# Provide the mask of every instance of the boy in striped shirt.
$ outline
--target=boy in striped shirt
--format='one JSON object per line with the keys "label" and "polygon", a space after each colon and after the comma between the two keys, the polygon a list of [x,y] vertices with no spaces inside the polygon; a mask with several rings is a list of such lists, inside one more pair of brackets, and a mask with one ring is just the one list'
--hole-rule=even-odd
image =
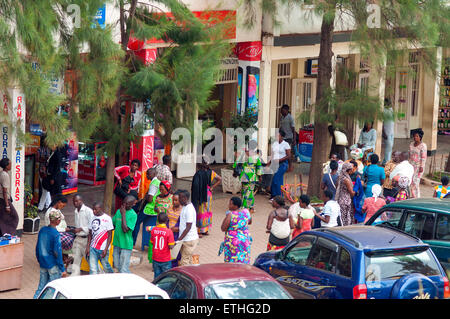
{"label": "boy in striped shirt", "polygon": [[111,242],[112,236],[112,232],[114,228],[111,217],[103,212],[102,204],[96,202],[93,207],[93,216],[89,225],[88,244],[86,250],[86,257],[89,258],[90,274],[98,274],[98,262],[101,262],[103,269],[106,273],[113,273],[113,270],[108,261],[108,252]]}

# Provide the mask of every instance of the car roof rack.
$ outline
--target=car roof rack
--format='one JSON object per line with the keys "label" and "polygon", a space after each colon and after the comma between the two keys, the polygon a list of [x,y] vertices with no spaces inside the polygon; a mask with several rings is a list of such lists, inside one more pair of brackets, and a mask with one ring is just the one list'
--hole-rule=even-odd
{"label": "car roof rack", "polygon": [[377,227],[382,227],[390,229],[401,233],[409,237],[414,239],[418,242],[422,241],[421,240],[420,238],[413,235],[405,231],[395,227],[389,225],[389,224],[382,223],[380,224],[374,225]]}
{"label": "car roof rack", "polygon": [[331,228],[321,228],[317,229],[314,230],[318,231],[323,232],[328,232],[333,234],[343,239],[352,243],[355,247],[359,248],[359,247],[363,245],[358,241],[345,235],[340,232],[336,231]]}

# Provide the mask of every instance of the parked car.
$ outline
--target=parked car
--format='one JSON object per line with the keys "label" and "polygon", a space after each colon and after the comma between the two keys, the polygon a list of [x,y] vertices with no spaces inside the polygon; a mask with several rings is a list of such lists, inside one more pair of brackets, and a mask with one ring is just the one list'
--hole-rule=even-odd
{"label": "parked car", "polygon": [[450,291],[449,282],[444,271],[429,246],[417,238],[386,226],[370,226],[356,225],[352,226],[325,228],[321,228],[305,232],[297,236],[282,250],[265,252],[259,255],[255,261],[254,265],[268,273],[284,286],[294,298],[369,299],[374,298],[378,299],[441,298],[450,298]]}
{"label": "parked car", "polygon": [[38,299],[170,299],[165,291],[157,287],[145,279],[135,274],[115,273],[113,274],[108,274],[86,275],[62,278],[52,281],[47,284],[39,295]]}
{"label": "parked car", "polygon": [[292,299],[288,292],[275,280],[269,275],[263,271],[251,265],[236,263],[215,263],[211,264],[192,265],[176,267],[169,270],[158,276],[153,282],[157,286],[166,291],[171,299]]}
{"label": "parked car", "polygon": [[431,198],[423,199],[411,199],[392,203],[385,206],[372,216],[365,224],[368,225],[387,224],[413,235],[419,238],[430,246],[436,256],[446,271],[448,277],[450,274],[450,199],[443,199]]}

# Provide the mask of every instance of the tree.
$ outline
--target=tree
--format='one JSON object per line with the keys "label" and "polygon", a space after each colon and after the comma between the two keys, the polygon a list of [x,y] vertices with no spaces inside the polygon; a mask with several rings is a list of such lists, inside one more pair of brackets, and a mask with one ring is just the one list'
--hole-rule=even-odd
{"label": "tree", "polygon": [[[320,36],[320,50],[318,62],[319,67],[317,79],[317,88],[314,125],[315,124],[314,145],[309,175],[308,190],[308,195],[317,195],[320,191],[320,180],[322,172],[322,163],[326,161],[329,153],[330,139],[328,128],[330,117],[339,121],[344,117],[345,108],[341,107],[333,108],[329,101],[340,100],[335,97],[335,91],[330,84],[332,73],[332,48],[335,23],[346,21],[350,18],[353,22],[351,40],[358,49],[363,57],[370,57],[371,68],[381,74],[387,72],[387,77],[392,69],[386,66],[386,61],[391,61],[393,66],[406,51],[411,48],[422,48],[421,60],[431,66],[428,70],[435,70],[435,56],[432,49],[438,46],[448,47],[449,42],[449,8],[444,1],[434,0],[427,1],[415,0],[381,0],[377,1],[347,0],[336,0],[330,1],[312,0],[307,3],[314,6],[314,13],[322,18]],[[271,15],[275,23],[279,23],[276,19],[276,15],[279,11],[280,5],[289,5],[291,10],[301,8],[306,1],[300,0],[261,0],[262,11]],[[381,112],[382,106],[379,97],[377,111],[372,113],[372,120],[383,118]],[[253,0],[245,0],[248,10],[252,11],[258,2]],[[375,12],[379,14],[373,22],[372,17],[373,13],[369,8],[375,8]],[[367,112],[363,112],[362,116],[367,118]],[[356,105],[350,101],[349,105]],[[357,113],[354,119],[358,119]]]}
{"label": "tree", "polygon": [[[112,198],[114,182],[115,155],[124,153],[139,131],[129,131],[129,122],[122,123],[122,130],[117,130],[120,107],[123,100],[130,97],[137,99],[151,101],[150,117],[164,128],[166,134],[160,137],[167,142],[174,127],[192,127],[197,115],[213,105],[208,99],[218,74],[221,58],[229,54],[229,45],[220,37],[221,25],[209,27],[196,18],[188,8],[178,0],[164,0],[156,1],[151,5],[143,5],[136,0],[118,1],[121,44],[124,55],[122,62],[128,71],[115,95],[116,99],[112,112],[103,114],[100,128],[97,135],[108,141],[106,150],[108,155],[104,201],[105,210],[110,211],[112,207]],[[162,50],[154,63],[150,65],[143,65],[128,47],[130,36],[143,42],[152,38],[163,40],[170,45]],[[161,11],[163,6],[169,9],[170,16]]]}
{"label": "tree", "polygon": [[[94,27],[94,17],[98,8],[103,4],[102,0],[59,0],[39,1],[25,0],[21,1],[1,0],[0,8],[0,91],[6,94],[8,88],[19,85],[25,96],[27,108],[27,118],[30,122],[39,123],[46,134],[46,144],[51,147],[61,145],[70,135],[70,131],[74,131],[78,136],[90,136],[101,113],[112,105],[111,92],[115,90],[119,83],[121,70],[117,60],[123,54],[112,40],[111,29]],[[75,82],[79,89],[78,94],[71,96],[51,92],[50,78],[63,76],[67,69],[75,71]],[[77,18],[80,24],[71,29],[68,25],[69,6],[75,6],[80,9]],[[58,116],[58,107],[63,104],[70,104],[69,117]],[[2,116],[1,122],[15,128],[21,127],[8,117]],[[19,136],[23,137],[23,133],[18,129]]]}

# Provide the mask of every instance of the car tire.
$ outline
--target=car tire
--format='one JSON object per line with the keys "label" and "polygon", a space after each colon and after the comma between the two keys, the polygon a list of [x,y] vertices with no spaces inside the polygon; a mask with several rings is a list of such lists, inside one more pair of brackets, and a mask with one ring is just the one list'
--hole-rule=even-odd
{"label": "car tire", "polygon": [[395,282],[391,291],[391,299],[434,299],[439,298],[439,291],[437,287],[432,280],[425,276],[418,273],[407,275],[402,277]]}

